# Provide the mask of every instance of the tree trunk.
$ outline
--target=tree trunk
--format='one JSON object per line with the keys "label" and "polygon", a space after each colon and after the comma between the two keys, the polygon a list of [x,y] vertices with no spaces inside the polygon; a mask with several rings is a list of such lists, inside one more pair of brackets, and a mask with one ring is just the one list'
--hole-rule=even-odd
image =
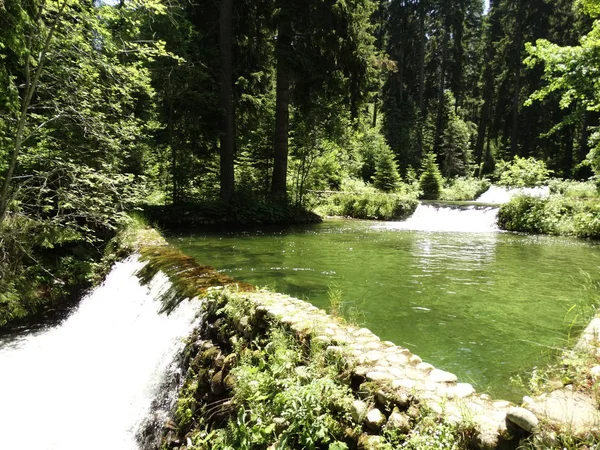
{"label": "tree trunk", "polygon": [[[40,80],[47,58],[48,51],[53,38],[54,33],[59,22],[62,18],[63,12],[67,4],[67,0],[63,0],[56,15],[50,27],[39,54],[37,67],[34,73],[33,79],[30,78],[30,65],[32,58],[31,54],[32,48],[28,48],[29,52],[26,56],[26,86],[22,98],[21,107],[14,144],[11,152],[8,166],[0,193],[0,229],[1,229],[7,212],[10,187],[21,149],[24,139],[25,128],[28,118],[28,110]],[[36,22],[37,27],[44,12],[40,9]]]}
{"label": "tree trunk", "polygon": [[434,140],[434,151],[439,157],[444,121],[445,99],[446,61],[447,57],[448,37],[448,30],[443,30],[444,35],[442,42],[442,58],[440,66],[440,73],[438,93],[438,108],[436,122],[436,130]]}
{"label": "tree trunk", "polygon": [[511,144],[511,153],[513,157],[518,154],[519,112],[520,81],[522,60],[521,56],[522,38],[523,4],[523,0],[519,0],[518,2],[516,22],[515,47],[515,75],[512,108]]}
{"label": "tree trunk", "polygon": [[492,51],[492,46],[488,44],[487,59],[484,71],[485,86],[484,87],[484,101],[481,112],[475,149],[475,155],[478,173],[481,178],[482,175],[483,150],[484,148],[486,131],[488,127],[489,116],[492,99],[493,83],[493,76],[491,67]]}
{"label": "tree trunk", "polygon": [[419,157],[423,156],[423,128],[425,112],[424,109],[424,96],[425,64],[425,42],[426,38],[425,33],[425,10],[424,6],[420,6],[420,14],[419,37],[420,41],[419,56],[419,80],[418,103],[419,114],[418,133],[418,147]]}
{"label": "tree trunk", "polygon": [[222,201],[229,202],[234,192],[234,149],[235,145],[234,126],[234,120],[232,82],[232,61],[233,57],[232,40],[232,4],[233,0],[221,0],[220,15],[219,39],[220,55],[220,106],[222,117],[220,139],[220,197]]}
{"label": "tree trunk", "polygon": [[290,82],[291,77],[289,65],[287,63],[286,58],[291,54],[291,28],[290,19],[286,12],[281,12],[276,47],[277,66],[276,87],[276,100],[274,146],[273,177],[272,175],[271,195],[274,201],[284,203],[287,201],[287,180],[288,146],[289,112]]}

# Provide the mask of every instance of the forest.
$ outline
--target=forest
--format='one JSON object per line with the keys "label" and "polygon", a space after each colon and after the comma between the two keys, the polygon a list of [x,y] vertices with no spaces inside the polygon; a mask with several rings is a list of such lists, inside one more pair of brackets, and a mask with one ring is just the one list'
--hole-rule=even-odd
{"label": "forest", "polygon": [[244,220],[260,222],[262,213],[280,219],[314,209],[323,193],[358,191],[392,193],[415,203],[417,197],[438,198],[444,186],[466,186],[477,191],[488,180],[497,181],[507,171],[526,165],[526,171],[565,180],[594,180],[600,168],[599,138],[600,2],[596,0],[519,1],[443,0],[242,0],[174,1],[150,0],[0,0],[0,324],[22,317],[89,283],[101,272],[101,258],[115,232],[135,210],[164,215],[168,208],[219,215],[251,209]]}

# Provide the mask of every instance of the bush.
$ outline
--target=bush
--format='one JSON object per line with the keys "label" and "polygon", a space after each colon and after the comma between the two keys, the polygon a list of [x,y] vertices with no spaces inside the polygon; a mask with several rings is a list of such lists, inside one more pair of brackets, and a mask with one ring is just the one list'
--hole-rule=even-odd
{"label": "bush", "polygon": [[501,207],[498,216],[498,224],[500,228],[510,231],[572,236],[584,238],[600,239],[600,201],[556,196],[546,199],[542,199],[525,196],[517,196]]}
{"label": "bush", "polygon": [[456,178],[449,180],[448,185],[443,188],[441,195],[441,200],[450,201],[469,201],[474,200],[486,191],[490,186],[489,181],[472,178],[466,178],[462,177],[460,178]]}
{"label": "bush", "polygon": [[497,164],[495,176],[499,178],[498,184],[504,186],[520,188],[527,187],[535,187],[544,184],[548,179],[552,171],[548,170],[544,161],[538,160],[532,157],[526,158],[522,158],[515,156],[512,162],[506,162],[502,161]]}
{"label": "bush", "polygon": [[574,198],[595,198],[600,197],[598,187],[594,182],[590,181],[580,182],[581,181],[552,179],[549,183],[550,194],[556,194]]}
{"label": "bush", "polygon": [[410,216],[414,211],[418,204],[417,200],[412,197],[402,196],[393,194],[375,193],[365,192],[367,193],[341,193],[332,195],[322,204],[316,209],[321,213],[326,215],[345,216],[360,219],[385,220],[402,220]]}
{"label": "bush", "polygon": [[420,178],[419,186],[422,193],[420,198],[428,200],[435,200],[439,198],[442,190],[443,180],[439,169],[435,161],[436,156],[432,153],[430,153],[425,156],[423,163],[423,171]]}

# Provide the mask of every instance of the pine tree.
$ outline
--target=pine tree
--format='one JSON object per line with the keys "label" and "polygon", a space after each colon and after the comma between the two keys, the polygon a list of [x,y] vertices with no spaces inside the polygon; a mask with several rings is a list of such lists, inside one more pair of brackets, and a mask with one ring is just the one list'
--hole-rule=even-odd
{"label": "pine tree", "polygon": [[400,181],[400,176],[398,172],[397,165],[392,150],[384,143],[376,158],[375,169],[375,173],[373,177],[373,183],[376,188],[386,192],[394,191],[397,187]]}

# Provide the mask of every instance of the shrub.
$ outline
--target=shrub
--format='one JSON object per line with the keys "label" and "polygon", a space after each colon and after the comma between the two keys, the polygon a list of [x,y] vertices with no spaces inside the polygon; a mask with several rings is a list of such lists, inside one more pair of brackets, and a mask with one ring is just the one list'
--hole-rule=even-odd
{"label": "shrub", "polygon": [[497,164],[496,175],[499,179],[498,184],[505,186],[522,188],[523,187],[535,187],[544,184],[548,179],[552,171],[548,170],[544,161],[538,160],[532,157],[526,158],[522,158],[515,156],[512,162],[502,162]]}
{"label": "shrub", "polygon": [[421,199],[434,200],[439,198],[441,193],[443,181],[440,171],[435,161],[436,156],[432,153],[430,153],[425,156],[423,163],[423,171],[420,178],[419,185],[421,192],[422,190]]}
{"label": "shrub", "polygon": [[566,197],[581,198],[595,198],[600,197],[598,187],[594,182],[590,181],[580,182],[582,181],[566,180],[552,179],[549,183],[549,189],[551,194],[558,194]]}
{"label": "shrub", "polygon": [[583,238],[600,239],[600,202],[595,199],[591,200],[556,196],[546,199],[542,199],[525,196],[517,196],[501,207],[498,216],[498,224],[500,228],[511,231],[573,236]]}
{"label": "shrub", "polygon": [[319,213],[327,215],[346,216],[361,219],[388,220],[403,220],[412,214],[416,208],[418,203],[414,197],[380,193],[364,192],[366,193],[341,193],[332,195],[322,204],[317,209]]}
{"label": "shrub", "polygon": [[487,190],[490,185],[489,181],[473,178],[460,177],[449,180],[448,184],[442,191],[440,199],[447,201],[467,201],[474,200]]}

